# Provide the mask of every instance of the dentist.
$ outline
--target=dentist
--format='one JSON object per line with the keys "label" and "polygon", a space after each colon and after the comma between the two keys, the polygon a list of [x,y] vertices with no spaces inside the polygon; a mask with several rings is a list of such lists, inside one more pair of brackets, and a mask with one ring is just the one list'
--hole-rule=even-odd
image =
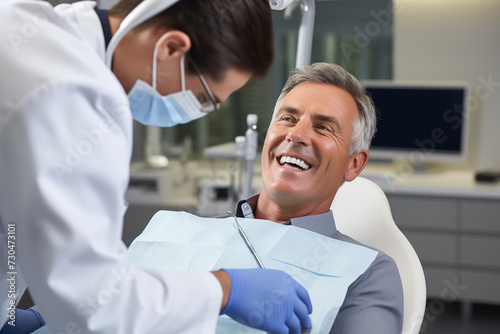
{"label": "dentist", "polygon": [[301,328],[310,328],[309,314],[312,310],[307,291],[283,272],[263,269],[236,269],[213,272],[172,272],[140,269],[130,264],[121,237],[132,144],[132,118],[149,125],[170,126],[191,121],[218,109],[219,104],[253,77],[266,75],[272,61],[272,23],[268,0],[227,1],[223,0],[122,0],[108,12],[97,10],[94,2],[85,1],[53,7],[44,1],[2,0],[0,7],[0,68],[0,249],[1,259],[0,306],[7,316],[2,315],[0,325],[8,321],[15,323],[15,314],[9,312],[27,286],[51,333],[213,333],[220,312],[250,326],[274,333],[300,333]]}

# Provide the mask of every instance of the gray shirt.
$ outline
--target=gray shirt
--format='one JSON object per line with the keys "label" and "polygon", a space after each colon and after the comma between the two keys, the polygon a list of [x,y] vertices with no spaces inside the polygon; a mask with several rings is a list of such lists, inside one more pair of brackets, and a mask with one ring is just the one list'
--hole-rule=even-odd
{"label": "gray shirt", "polygon": [[[384,253],[375,249],[378,253],[375,259],[365,272],[349,286],[346,296],[329,334],[398,334],[402,333],[403,317],[403,293],[401,281],[397,267],[393,259]],[[288,224],[306,229],[331,238],[367,247],[353,239],[339,232],[336,227],[332,210],[322,214],[293,218]],[[253,211],[258,198],[258,194],[247,200],[242,200],[237,204],[236,213],[237,217],[254,218]]]}

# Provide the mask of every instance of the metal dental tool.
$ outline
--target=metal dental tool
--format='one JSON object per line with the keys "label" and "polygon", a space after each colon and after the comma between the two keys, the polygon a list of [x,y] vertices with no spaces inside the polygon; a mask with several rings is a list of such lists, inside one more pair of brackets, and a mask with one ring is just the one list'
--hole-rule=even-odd
{"label": "metal dental tool", "polygon": [[[251,251],[256,260],[261,268],[265,268],[257,253],[256,252],[238,221],[236,215],[231,213],[231,211],[227,211],[228,214],[233,216],[235,220],[236,225],[242,237],[244,238],[245,242]],[[302,329],[301,333],[304,334],[308,334],[312,331],[312,327],[309,329]]]}
{"label": "metal dental tool", "polygon": [[265,268],[263,264],[255,250],[250,242],[241,226],[238,222],[236,215],[231,213],[229,210],[227,213],[233,216],[235,220],[235,222],[242,237],[244,238],[245,242],[249,248],[256,260],[261,268]]}

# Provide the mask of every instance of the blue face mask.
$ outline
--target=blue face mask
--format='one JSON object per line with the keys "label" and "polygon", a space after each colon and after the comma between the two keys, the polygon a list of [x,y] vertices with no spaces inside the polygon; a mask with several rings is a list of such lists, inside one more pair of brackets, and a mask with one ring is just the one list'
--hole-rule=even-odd
{"label": "blue face mask", "polygon": [[184,56],[181,57],[181,75],[182,91],[164,96],[161,95],[156,89],[156,65],[157,61],[156,52],[156,46],[154,52],[152,86],[141,80],[137,80],[128,95],[131,110],[134,119],[142,124],[161,127],[170,127],[179,124],[184,124],[207,115],[207,113],[201,111],[202,106],[191,90],[185,90],[185,83]]}

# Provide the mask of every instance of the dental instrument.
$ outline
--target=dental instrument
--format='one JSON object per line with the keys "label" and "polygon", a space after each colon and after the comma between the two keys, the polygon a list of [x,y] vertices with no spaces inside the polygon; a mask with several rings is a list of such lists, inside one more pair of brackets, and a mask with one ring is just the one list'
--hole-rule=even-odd
{"label": "dental instrument", "polygon": [[240,233],[244,239],[247,245],[255,258],[261,268],[265,268],[263,264],[255,250],[245,233],[241,226],[238,222],[236,215],[231,213],[232,212],[228,211],[228,214],[233,216],[235,220],[236,226],[237,226]]}

